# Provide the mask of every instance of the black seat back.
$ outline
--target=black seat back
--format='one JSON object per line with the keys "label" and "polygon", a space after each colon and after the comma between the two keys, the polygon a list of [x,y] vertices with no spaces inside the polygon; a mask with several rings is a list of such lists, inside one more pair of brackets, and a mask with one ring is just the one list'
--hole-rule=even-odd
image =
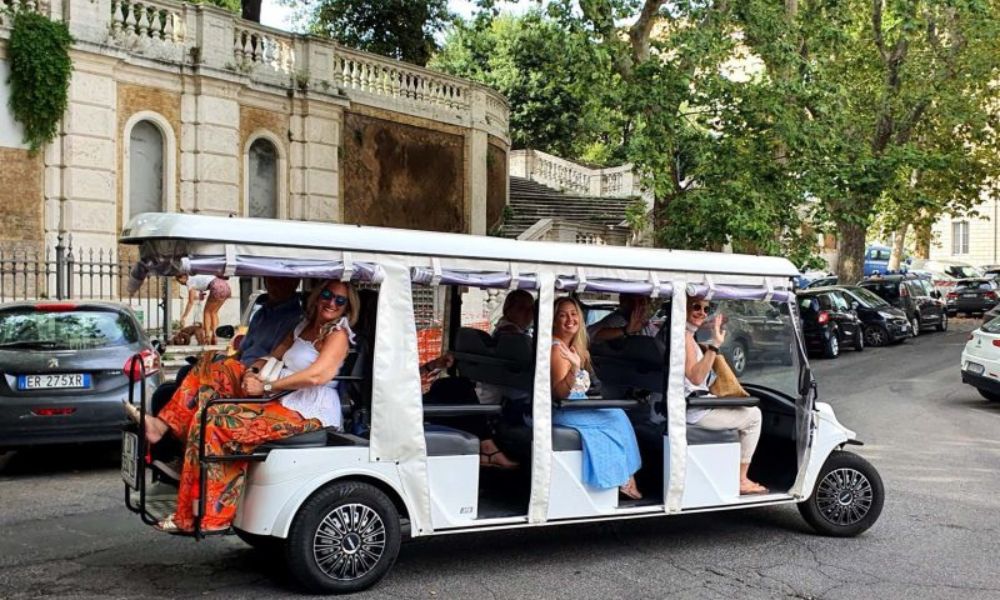
{"label": "black seat back", "polygon": [[477,382],[525,390],[532,389],[534,366],[534,357],[530,338],[524,335],[510,334],[494,337],[481,330],[464,327],[457,332],[455,346],[452,350],[459,374]]}
{"label": "black seat back", "polygon": [[613,340],[595,343],[591,349],[591,357],[597,376],[606,388],[613,388],[636,390],[643,390],[656,393],[663,393],[665,388],[665,379],[667,371],[666,358],[663,348],[653,337],[643,336],[627,336]]}

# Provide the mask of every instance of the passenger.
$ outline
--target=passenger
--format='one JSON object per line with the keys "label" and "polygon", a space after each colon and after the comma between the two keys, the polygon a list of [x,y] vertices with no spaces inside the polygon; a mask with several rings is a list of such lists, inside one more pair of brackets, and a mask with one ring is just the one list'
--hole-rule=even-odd
{"label": "passenger", "polygon": [[215,331],[219,324],[218,313],[222,305],[232,294],[228,281],[222,278],[210,275],[200,275],[190,276],[186,274],[175,276],[175,280],[188,288],[188,299],[180,320],[180,325],[183,329],[197,299],[207,295],[203,311],[202,324],[204,332],[204,340],[213,345],[217,343]]}
{"label": "passenger", "polygon": [[[634,431],[625,413],[620,409],[566,410],[555,409],[552,415],[553,423],[578,430],[583,442],[583,457],[582,480],[592,487],[603,489],[618,487],[623,495],[633,499],[642,499],[634,478],[642,463]],[[590,383],[590,360],[587,337],[582,325],[582,311],[577,301],[569,297],[557,299],[554,309],[553,334],[551,357],[552,392],[555,397],[570,400],[585,399]]]}
{"label": "passenger", "polygon": [[588,337],[592,341],[605,341],[631,335],[655,336],[658,330],[650,323],[649,298],[643,295],[622,293],[619,298],[619,308],[609,314],[599,321],[591,325],[587,330]]}
{"label": "passenger", "polygon": [[[755,494],[768,492],[767,488],[749,479],[748,470],[761,433],[762,417],[759,407],[687,408],[686,423],[713,430],[738,429],[741,451],[739,471],[741,494]],[[702,297],[688,298],[685,342],[686,350],[684,383],[686,396],[711,396],[709,386],[714,378],[713,365],[727,334],[722,327],[722,314],[716,315],[712,328],[712,339],[704,352],[695,340],[695,334],[706,321],[710,303]]]}
{"label": "passenger", "polygon": [[[206,454],[246,454],[260,444],[327,427],[339,427],[341,423],[340,401],[336,389],[330,383],[340,370],[354,336],[351,327],[357,320],[359,304],[356,293],[350,285],[339,281],[328,281],[313,290],[307,303],[306,317],[272,353],[275,358],[284,359],[285,366],[277,380],[266,384],[252,371],[245,377],[243,385],[247,394],[253,396],[288,390],[293,391],[274,402],[214,405],[210,407],[205,435]],[[235,514],[237,502],[243,490],[246,461],[215,463],[209,471],[210,479],[207,483],[206,512],[201,523],[203,531],[227,529]],[[158,528],[165,531],[192,531],[194,526],[193,508],[199,493],[199,462],[200,408],[188,423],[184,461],[178,494],[177,512],[159,523]],[[238,395],[238,378],[232,378],[217,389],[202,389],[202,393],[233,397]],[[153,441],[165,422],[155,417],[146,417],[147,438]],[[254,366],[263,365],[263,357]]]}

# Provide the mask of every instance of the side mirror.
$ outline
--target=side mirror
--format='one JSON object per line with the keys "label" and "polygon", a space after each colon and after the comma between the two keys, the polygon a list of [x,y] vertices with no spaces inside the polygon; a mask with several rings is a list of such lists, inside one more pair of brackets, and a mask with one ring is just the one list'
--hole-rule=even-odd
{"label": "side mirror", "polygon": [[162,341],[158,339],[151,340],[151,345],[156,352],[161,355],[165,352],[165,347]]}
{"label": "side mirror", "polygon": [[235,336],[235,330],[234,326],[230,325],[223,325],[218,327],[215,331],[216,336],[219,337],[230,339]]}
{"label": "side mirror", "polygon": [[941,292],[937,290],[932,290],[930,293],[931,298],[940,299],[942,296]]}

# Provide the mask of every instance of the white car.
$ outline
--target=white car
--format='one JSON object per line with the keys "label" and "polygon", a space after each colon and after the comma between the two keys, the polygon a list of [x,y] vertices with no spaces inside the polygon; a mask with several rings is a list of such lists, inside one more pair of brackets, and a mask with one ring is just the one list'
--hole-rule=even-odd
{"label": "white car", "polygon": [[983,397],[989,400],[1000,402],[1000,318],[995,318],[973,332],[963,351],[961,359],[962,381],[976,388]]}

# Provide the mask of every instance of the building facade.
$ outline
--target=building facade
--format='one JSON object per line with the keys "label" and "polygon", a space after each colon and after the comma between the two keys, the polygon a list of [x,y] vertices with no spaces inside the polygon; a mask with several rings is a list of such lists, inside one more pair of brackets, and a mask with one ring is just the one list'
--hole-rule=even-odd
{"label": "building facade", "polygon": [[929,258],[940,259],[968,263],[975,266],[996,265],[1000,263],[1000,200],[995,193],[983,193],[981,202],[975,209],[976,216],[953,217],[945,216],[938,220],[932,228],[932,237]]}
{"label": "building facade", "polygon": [[507,198],[508,106],[503,96],[477,84],[307,36],[294,35],[245,21],[217,7],[171,1],[79,0],[46,3],[33,0],[5,1],[13,10],[30,10],[66,22],[74,38],[69,104],[56,139],[35,156],[23,145],[20,127],[7,110],[7,47],[12,18],[0,15],[0,215],[0,244],[7,248],[48,248],[70,234],[75,247],[115,248],[118,233],[131,216],[150,210],[340,222],[483,234],[502,217]]}

